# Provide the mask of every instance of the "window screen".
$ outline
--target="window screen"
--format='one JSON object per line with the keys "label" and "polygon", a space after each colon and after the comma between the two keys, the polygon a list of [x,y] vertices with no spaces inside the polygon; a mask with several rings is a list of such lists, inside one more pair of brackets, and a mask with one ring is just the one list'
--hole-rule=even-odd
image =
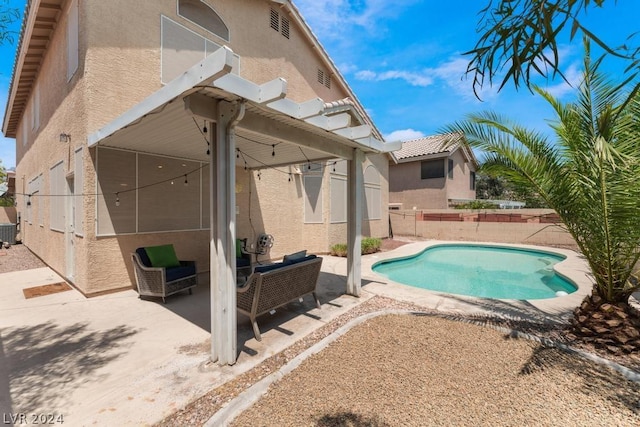
{"label": "window screen", "polygon": [[179,15],[189,20],[210,32],[225,40],[229,41],[229,32],[228,28],[219,15],[209,6],[199,0],[178,0],[178,11]]}
{"label": "window screen", "polygon": [[305,201],[304,210],[305,223],[323,223],[322,190],[322,176],[304,176]]}
{"label": "window screen", "polygon": [[449,179],[453,179],[454,167],[454,162],[452,159],[448,159],[448,177]]}
{"label": "window screen", "polygon": [[145,232],[200,229],[201,220],[200,216],[201,212],[200,197],[201,196],[199,163],[150,155],[138,154],[138,232]]}
{"label": "window screen", "polygon": [[441,178],[445,177],[444,163],[444,159],[438,159],[434,160],[429,160],[421,162],[421,179]]}
{"label": "window screen", "polygon": [[67,80],[69,81],[75,73],[78,67],[79,61],[79,51],[78,34],[79,22],[78,5],[77,0],[73,0],[69,8],[67,19]]}
{"label": "window screen", "polygon": [[332,176],[330,181],[331,201],[330,213],[331,215],[331,223],[339,223],[347,221],[347,180],[342,178]]}
{"label": "window screen", "polygon": [[64,231],[66,189],[64,171],[64,162],[60,162],[50,169],[50,193],[49,197],[50,215],[50,229],[58,231]]}
{"label": "window screen", "polygon": [[74,153],[74,185],[76,194],[74,215],[75,215],[74,221],[75,227],[75,235],[83,236],[84,200],[83,163],[83,150],[81,146],[80,148],[76,149]]}
{"label": "window screen", "polygon": [[380,175],[376,168],[372,165],[369,165],[364,172],[364,180],[365,190],[364,195],[366,203],[365,205],[366,211],[362,213],[365,220],[374,220],[381,219],[381,196]]}
{"label": "window screen", "polygon": [[98,200],[97,231],[98,235],[109,235],[136,232],[136,154],[131,152],[99,148],[97,157],[98,185]]}

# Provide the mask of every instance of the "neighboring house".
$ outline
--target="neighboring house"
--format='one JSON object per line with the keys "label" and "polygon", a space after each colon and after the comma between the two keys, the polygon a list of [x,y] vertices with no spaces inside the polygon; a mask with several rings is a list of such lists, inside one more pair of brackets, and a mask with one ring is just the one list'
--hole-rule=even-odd
{"label": "neighboring house", "polygon": [[[130,254],[139,246],[173,243],[181,259],[196,259],[200,273],[213,269],[216,256],[231,268],[229,244],[236,237],[255,242],[260,233],[273,234],[275,242],[268,259],[301,249],[326,253],[332,243],[356,244],[359,233],[385,238],[388,232],[388,153],[399,145],[385,144],[360,103],[292,3],[285,0],[169,0],[137,2],[126,0],[29,0],[27,6],[2,131],[8,137],[16,138],[18,198],[23,243],[87,296],[129,287],[134,283]],[[212,280],[231,281],[211,271]],[[217,252],[212,254],[209,246],[217,242]],[[354,276],[359,292],[359,272]]]}
{"label": "neighboring house", "polygon": [[402,148],[392,154],[394,160],[389,167],[389,205],[391,209],[443,209],[449,207],[453,200],[464,200],[475,199],[475,172],[477,168],[477,160],[462,135],[452,134],[442,134],[402,142]]}
{"label": "neighboring house", "polygon": [[15,194],[15,171],[6,171],[5,182],[0,183],[0,197],[13,197]]}

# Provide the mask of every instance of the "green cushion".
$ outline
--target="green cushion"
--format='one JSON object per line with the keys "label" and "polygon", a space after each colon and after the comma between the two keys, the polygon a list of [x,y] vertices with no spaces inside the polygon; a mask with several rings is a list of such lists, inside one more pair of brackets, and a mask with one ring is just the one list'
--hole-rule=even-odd
{"label": "green cushion", "polygon": [[153,267],[162,267],[167,268],[180,266],[180,263],[176,255],[174,248],[172,244],[162,245],[158,246],[146,247],[145,249]]}
{"label": "green cushion", "polygon": [[242,248],[243,240],[239,239],[236,239],[236,258],[242,258]]}

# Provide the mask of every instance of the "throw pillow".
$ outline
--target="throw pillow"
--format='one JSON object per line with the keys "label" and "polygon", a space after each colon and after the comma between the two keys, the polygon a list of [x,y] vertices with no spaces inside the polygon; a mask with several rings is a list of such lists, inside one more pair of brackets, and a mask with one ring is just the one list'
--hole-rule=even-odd
{"label": "throw pillow", "polygon": [[307,257],[306,256],[306,250],[305,250],[287,255],[285,255],[282,262],[285,263],[293,261]]}
{"label": "throw pillow", "polygon": [[180,263],[175,252],[175,250],[172,244],[162,245],[158,246],[146,247],[145,249],[153,267],[162,267],[167,268],[180,266]]}

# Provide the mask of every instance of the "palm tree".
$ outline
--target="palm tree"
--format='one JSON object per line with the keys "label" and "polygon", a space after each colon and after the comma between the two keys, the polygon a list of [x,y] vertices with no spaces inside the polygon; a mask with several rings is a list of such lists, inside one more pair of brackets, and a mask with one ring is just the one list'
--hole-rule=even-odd
{"label": "palm tree", "polygon": [[539,132],[527,129],[491,112],[469,115],[466,120],[449,125],[446,132],[462,132],[471,146],[484,151],[486,156],[480,169],[490,174],[504,176],[518,185],[525,185],[542,197],[558,214],[590,266],[595,283],[593,293],[574,313],[574,325],[586,335],[598,335],[587,324],[594,321],[592,315],[598,311],[602,312],[596,318],[617,307],[635,319],[639,316],[628,304],[629,296],[640,288],[634,269],[640,255],[640,99],[637,89],[626,90],[634,76],[617,85],[609,83],[597,70],[602,59],[592,62],[589,56],[589,47],[586,43],[585,71],[576,102],[564,104],[539,87],[533,89],[549,102],[557,115],[557,120],[551,126],[557,138],[552,141]]}

